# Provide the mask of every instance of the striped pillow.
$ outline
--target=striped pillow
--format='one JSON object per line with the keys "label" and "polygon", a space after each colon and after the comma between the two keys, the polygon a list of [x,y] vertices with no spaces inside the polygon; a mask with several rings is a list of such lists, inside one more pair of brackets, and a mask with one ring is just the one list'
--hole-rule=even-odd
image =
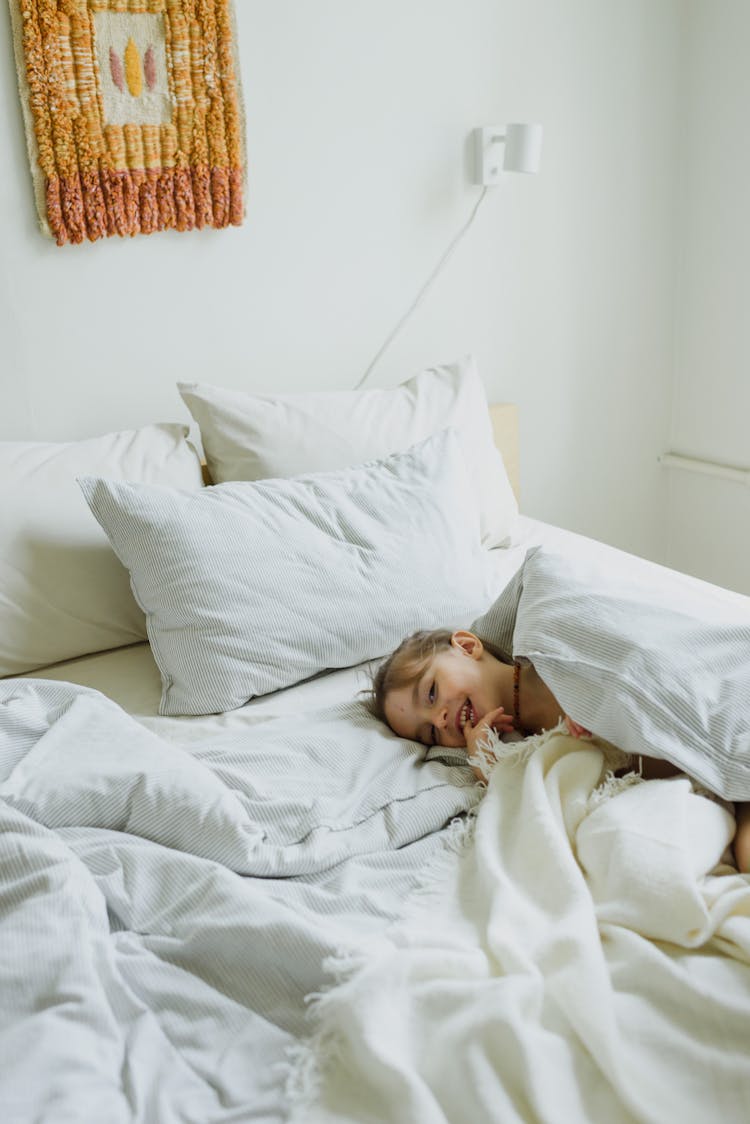
{"label": "striped pillow", "polygon": [[617,550],[591,542],[589,551],[564,555],[538,548],[529,552],[522,567],[490,609],[471,626],[476,633],[516,658],[528,658],[569,716],[626,752],[667,759],[726,800],[750,800],[750,599]]}
{"label": "striped pillow", "polygon": [[223,484],[194,493],[91,477],[79,481],[88,503],[129,573],[134,594],[147,616],[148,637],[164,683],[159,712],[170,715],[214,713],[236,708],[251,698],[290,685],[325,669],[349,666],[384,654],[415,628],[458,625],[488,603],[486,553],[481,546],[478,507],[455,431],[447,429],[403,453],[355,467],[294,478]]}

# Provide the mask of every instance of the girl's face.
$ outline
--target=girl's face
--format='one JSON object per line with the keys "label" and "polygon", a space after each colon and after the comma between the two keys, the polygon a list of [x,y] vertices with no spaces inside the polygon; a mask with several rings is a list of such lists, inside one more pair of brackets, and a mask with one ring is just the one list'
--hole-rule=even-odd
{"label": "girl's face", "polygon": [[466,747],[463,725],[469,720],[474,727],[485,714],[501,705],[497,671],[500,663],[485,650],[479,638],[469,632],[460,631],[453,634],[450,648],[443,649],[430,660],[418,680],[413,684],[391,690],[386,696],[384,707],[386,720],[396,734],[430,746],[437,744],[448,747]]}

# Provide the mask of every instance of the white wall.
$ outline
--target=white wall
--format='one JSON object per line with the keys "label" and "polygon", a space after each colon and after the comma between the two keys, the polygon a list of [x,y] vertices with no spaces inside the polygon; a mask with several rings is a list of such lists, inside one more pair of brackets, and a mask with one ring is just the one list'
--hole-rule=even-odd
{"label": "white wall", "polygon": [[[750,146],[747,139],[750,102],[750,71],[747,64],[747,46],[750,41],[750,5],[744,0],[690,0],[686,28],[683,105],[685,124],[681,165],[683,211],[681,215],[674,395],[670,448],[690,456],[750,469],[750,197]],[[750,488],[741,484],[669,470],[668,562],[676,567],[750,595]]]}
{"label": "white wall", "polygon": [[541,175],[514,178],[488,196],[471,231],[429,296],[373,374],[372,385],[391,385],[424,366],[474,350],[491,399],[517,401],[521,406],[523,507],[527,513],[661,559],[667,478],[657,464],[668,430],[673,358],[676,156],[684,4],[681,0],[386,0],[374,3],[237,0],[240,58],[246,103],[250,170],[247,221],[240,230],[154,236],[60,249],[37,233],[12,61],[8,14],[0,14],[0,88],[6,109],[0,120],[0,334],[2,353],[0,438],[69,439],[152,421],[186,418],[173,384],[181,377],[264,390],[352,387],[474,205],[478,191],[468,179],[468,137],[477,124],[536,119],[546,126]]}

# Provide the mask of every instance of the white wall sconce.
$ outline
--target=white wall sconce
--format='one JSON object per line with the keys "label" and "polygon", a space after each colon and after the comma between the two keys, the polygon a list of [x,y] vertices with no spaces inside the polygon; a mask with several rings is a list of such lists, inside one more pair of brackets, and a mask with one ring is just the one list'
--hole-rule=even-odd
{"label": "white wall sconce", "polygon": [[540,124],[512,123],[505,126],[482,126],[474,129],[475,167],[475,183],[485,186],[497,186],[501,181],[503,172],[516,172],[535,175],[539,170],[543,135],[543,128]]}
{"label": "white wall sconce", "polygon": [[355,391],[361,388],[387,349],[420,304],[472,225],[489,188],[500,184],[503,172],[515,172],[534,174],[539,171],[543,133],[541,124],[511,123],[504,126],[485,126],[474,129],[475,172],[473,182],[483,187],[467,220],[448,245],[436,265],[419,290],[414,300],[392,329],[355,386]]}

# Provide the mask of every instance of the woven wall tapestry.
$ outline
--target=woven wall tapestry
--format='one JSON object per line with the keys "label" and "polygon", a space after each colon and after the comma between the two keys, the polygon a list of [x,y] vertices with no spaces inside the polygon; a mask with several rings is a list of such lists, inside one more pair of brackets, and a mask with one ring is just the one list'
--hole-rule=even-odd
{"label": "woven wall tapestry", "polygon": [[10,0],[19,82],[41,228],[61,245],[112,236],[241,224],[244,210],[244,128],[231,0]]}

